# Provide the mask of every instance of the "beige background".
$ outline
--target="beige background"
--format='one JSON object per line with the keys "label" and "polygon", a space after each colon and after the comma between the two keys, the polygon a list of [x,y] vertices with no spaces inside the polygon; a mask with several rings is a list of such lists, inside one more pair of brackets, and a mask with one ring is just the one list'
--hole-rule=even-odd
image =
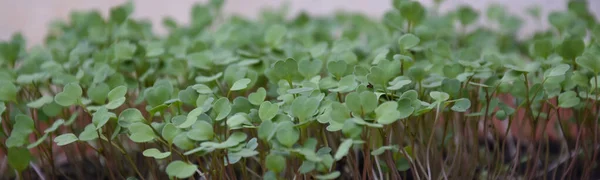
{"label": "beige background", "polygon": [[[66,19],[71,11],[97,9],[106,15],[111,7],[127,1],[125,0],[0,0],[0,40],[6,40],[15,32],[22,32],[28,40],[30,45],[40,43],[46,33],[48,24],[55,19]],[[362,12],[376,18],[380,17],[387,10],[391,8],[391,0],[226,0],[224,10],[226,14],[240,14],[256,18],[257,13],[264,7],[278,7],[283,3],[288,2],[290,6],[290,13],[295,14],[302,10],[317,15],[324,15],[338,10]],[[193,3],[204,2],[208,0],[133,0],[135,5],[134,18],[145,18],[157,23],[165,16],[171,16],[181,23],[186,23],[189,19],[189,12]],[[462,4],[468,4],[479,10],[484,10],[491,2],[505,5],[509,11],[525,16],[525,9],[533,5],[541,5],[544,14],[554,10],[564,10],[566,6],[566,0],[445,0],[441,8],[442,12],[453,9]],[[535,23],[530,23],[531,19],[525,19],[530,22],[522,29],[522,34],[529,34],[538,29],[547,27],[547,23],[543,22],[541,26]],[[589,6],[598,18],[600,16],[600,0],[589,0]],[[434,0],[419,0],[427,6],[431,6]],[[156,24],[155,30],[161,34],[164,30]]]}

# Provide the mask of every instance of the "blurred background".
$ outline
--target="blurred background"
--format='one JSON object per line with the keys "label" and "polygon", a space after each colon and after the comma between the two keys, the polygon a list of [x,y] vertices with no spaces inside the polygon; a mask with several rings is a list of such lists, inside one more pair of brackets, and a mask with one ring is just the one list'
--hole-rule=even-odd
{"label": "blurred background", "polygon": [[[28,46],[35,45],[41,43],[46,34],[49,23],[57,19],[66,20],[71,11],[83,11],[96,9],[106,16],[112,7],[123,3],[127,0],[0,0],[0,40],[7,40],[13,33],[22,32],[28,42]],[[364,13],[374,18],[379,18],[388,10],[392,8],[390,0],[225,0],[224,11],[226,15],[236,14],[254,18],[258,15],[262,8],[277,8],[286,3],[289,7],[289,14],[293,15],[303,11],[316,15],[324,15],[331,14],[337,11],[347,11]],[[509,12],[517,14],[524,18],[525,23],[520,35],[527,35],[537,30],[549,27],[546,18],[541,22],[535,22],[527,16],[526,9],[538,5],[544,18],[550,11],[566,9],[567,0],[445,0],[439,9],[443,12],[454,9],[462,5],[468,4],[482,13],[491,4],[500,4],[505,6]],[[180,23],[188,23],[192,3],[204,3],[209,0],[133,0],[135,7],[133,17],[151,20],[155,24],[153,28],[158,33],[166,32],[160,25],[162,18],[166,16],[172,17]],[[589,6],[596,17],[600,19],[600,0],[588,0]],[[433,0],[418,0],[427,7],[433,6]],[[485,25],[485,20],[481,20]]]}

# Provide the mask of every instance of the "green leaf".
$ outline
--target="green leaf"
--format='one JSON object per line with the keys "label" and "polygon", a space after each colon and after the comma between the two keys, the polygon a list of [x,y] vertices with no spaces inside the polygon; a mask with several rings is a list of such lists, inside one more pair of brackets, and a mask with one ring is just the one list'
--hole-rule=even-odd
{"label": "green leaf", "polygon": [[259,88],[258,88],[256,92],[249,94],[248,99],[249,100],[251,104],[256,105],[260,105],[262,104],[266,97],[266,92],[265,88],[261,87]]}
{"label": "green leaf", "polygon": [[379,67],[375,66],[370,69],[370,73],[367,76],[368,81],[373,85],[379,86],[383,86],[386,85],[391,78],[392,77],[388,77],[388,76],[384,70]]}
{"label": "green leaf", "polygon": [[566,39],[562,42],[562,43],[557,49],[558,54],[562,56],[564,59],[568,59],[569,60],[574,59],[582,54],[585,48],[585,44],[581,38],[574,37],[570,37]]}
{"label": "green leaf", "polygon": [[182,179],[187,178],[191,176],[195,173],[196,173],[197,167],[196,165],[183,162],[184,161],[177,160],[172,162],[167,166],[165,170],[168,175],[174,177],[180,178]]}
{"label": "green leaf", "polygon": [[546,78],[560,76],[565,75],[566,72],[570,69],[570,65],[564,64],[560,64],[558,65],[553,67],[552,69],[548,70],[548,74],[544,77]]}
{"label": "green leaf", "polygon": [[178,92],[178,96],[177,96],[180,101],[185,104],[194,106],[195,104],[196,106],[196,101],[198,98],[199,94],[193,89],[194,88],[190,86],[185,89]]}
{"label": "green leaf", "polygon": [[385,124],[390,124],[400,119],[400,112],[396,109],[398,109],[398,103],[389,101],[379,105],[380,106],[375,109],[377,123],[387,125]]}
{"label": "green leaf", "polygon": [[299,140],[300,136],[299,132],[294,127],[293,123],[289,121],[284,121],[279,124],[279,127],[276,134],[276,138],[278,142],[285,146],[290,147],[291,147]]}
{"label": "green leaf", "polygon": [[31,149],[37,147],[39,144],[44,143],[47,138],[48,138],[49,134],[50,133],[45,133],[43,136],[38,138],[35,142],[28,145],[27,148],[27,149]]}
{"label": "green leaf", "polygon": [[60,120],[56,120],[51,126],[44,130],[44,133],[50,133],[56,131],[61,125],[65,124],[65,121],[62,119],[58,119]]}
{"label": "green leaf", "polygon": [[274,82],[278,82],[280,80],[292,81],[297,80],[301,80],[303,79],[302,75],[298,72],[298,65],[296,61],[292,58],[288,58],[284,60],[280,60],[274,63],[271,68],[267,70],[268,71],[264,73],[269,77],[271,77],[269,79]]}
{"label": "green leaf", "polygon": [[[325,42],[322,42],[315,45],[310,48],[310,53],[312,57],[316,58],[320,57],[326,53],[328,46],[329,45]],[[319,61],[319,69],[318,67],[319,71],[322,65]],[[316,66],[311,66],[314,67]],[[315,62],[314,60],[313,62]]]}
{"label": "green leaf", "polygon": [[156,159],[163,159],[171,155],[171,152],[161,152],[157,149],[155,148],[151,148],[143,151],[143,155],[147,157],[152,157]]}
{"label": "green leaf", "polygon": [[195,79],[196,82],[201,83],[211,82],[216,80],[223,76],[223,73],[221,72],[218,73],[211,76],[205,77],[207,76],[197,76]]}
{"label": "green leaf", "polygon": [[227,98],[223,97],[214,102],[213,106],[213,110],[216,114],[216,116],[215,120],[217,120],[218,121],[223,119],[228,116],[231,111],[231,104]]}
{"label": "green leaf", "polygon": [[260,105],[258,113],[260,118],[262,121],[266,121],[270,120],[277,115],[277,114],[279,110],[279,106],[277,104],[273,104],[267,100]]}
{"label": "green leaf", "polygon": [[24,171],[28,167],[30,162],[33,158],[29,150],[26,149],[21,147],[13,147],[8,149],[7,156],[7,161],[9,165],[19,173]]}
{"label": "green leaf", "polygon": [[383,154],[385,151],[389,150],[393,150],[397,151],[398,149],[397,145],[392,145],[394,146],[383,146],[376,149],[371,152],[371,155],[376,156]]}
{"label": "green leaf", "polygon": [[547,58],[554,52],[554,47],[552,43],[549,39],[543,39],[541,40],[536,40],[532,45],[532,47],[533,55],[538,57]]}
{"label": "green leaf", "polygon": [[57,136],[58,137],[54,138],[54,142],[57,143],[58,146],[63,146],[74,142],[78,140],[77,136],[71,133],[66,133],[68,134],[64,134]]}
{"label": "green leaf", "polygon": [[40,98],[27,104],[27,106],[31,108],[38,109],[45,105],[53,102],[54,100],[53,96],[45,95]]}
{"label": "green leaf", "polygon": [[60,105],[63,106],[70,106],[77,103],[80,99],[82,95],[82,90],[78,83],[69,83],[64,87],[63,91],[57,94],[54,98],[55,102]]}
{"label": "green leaf", "polygon": [[600,58],[597,57],[597,56],[585,54],[584,55],[576,58],[576,63],[580,66],[585,68],[595,73],[596,74],[600,74]]}
{"label": "green leaf", "polygon": [[213,139],[214,134],[213,127],[212,125],[207,122],[203,121],[199,121],[193,125],[191,130],[187,132],[187,137],[193,140],[198,141],[205,141]]}
{"label": "green leaf", "polygon": [[462,25],[469,25],[476,21],[477,19],[479,14],[473,9],[469,6],[461,6],[458,10],[458,17]]}
{"label": "green leaf", "polygon": [[192,88],[196,90],[199,94],[212,94],[213,92],[213,90],[209,87],[203,84],[195,84],[197,85],[193,85]]}
{"label": "green leaf", "polygon": [[462,99],[457,99],[454,103],[454,104],[451,108],[453,111],[458,112],[465,112],[470,108],[471,104],[470,100],[465,98],[460,98]]}
{"label": "green leaf", "polygon": [[151,42],[147,44],[146,45],[145,47],[146,57],[156,57],[161,55],[164,54],[165,50],[164,46],[162,42]]}
{"label": "green leaf", "polygon": [[109,103],[104,106],[108,109],[115,109],[122,105],[125,101],[126,100],[125,96],[127,92],[127,87],[123,85],[119,86],[110,91],[107,96]]}
{"label": "green leaf", "polygon": [[246,89],[248,85],[251,81],[250,79],[246,78],[238,80],[231,86],[230,91],[236,91]]}
{"label": "green leaf", "polygon": [[581,100],[577,97],[577,93],[573,91],[566,91],[568,92],[561,93],[558,98],[558,106],[564,108],[570,108],[575,106],[579,104]]}
{"label": "green leaf", "polygon": [[110,90],[110,88],[107,84],[103,83],[101,83],[91,87],[87,90],[87,95],[92,101],[93,102],[99,104],[104,104],[106,100],[108,94]]}
{"label": "green leaf", "polygon": [[310,98],[306,96],[302,96],[298,97],[293,101],[291,106],[292,114],[300,120],[300,122],[303,122],[314,115],[315,115],[320,103],[319,99],[316,97],[312,97]]}
{"label": "green leaf", "polygon": [[173,144],[178,148],[185,150],[189,150],[195,147],[196,145],[196,143],[187,137],[186,133],[178,133],[173,139]]}
{"label": "green leaf", "polygon": [[337,61],[331,61],[328,63],[327,64],[327,70],[336,77],[340,78],[344,76],[348,65],[345,61],[339,60]]}
{"label": "green leaf", "polygon": [[187,116],[185,121],[177,126],[177,128],[187,128],[191,126],[197,121],[199,115],[200,116],[204,111],[205,110],[201,107],[198,107],[189,112]]}
{"label": "green leaf", "polygon": [[[321,71],[323,64],[324,63],[319,60],[315,60],[303,59],[298,62],[298,70],[300,74],[306,78],[310,78],[315,76],[318,75]],[[311,52],[312,54],[312,49]]]}
{"label": "green leaf", "polygon": [[2,118],[1,117],[4,117],[2,115],[6,109],[6,105],[4,104],[5,103],[0,101],[0,123],[2,122]]}
{"label": "green leaf", "polygon": [[265,33],[265,42],[272,47],[278,47],[282,42],[286,34],[287,30],[287,29],[285,26],[281,25],[273,25],[269,27]]}
{"label": "green leaf", "polygon": [[328,174],[320,175],[315,175],[316,180],[317,179],[324,180],[336,179],[342,174],[338,171],[335,171]]}
{"label": "green leaf", "polygon": [[149,127],[149,125],[139,122],[130,125],[128,129],[131,133],[129,137],[133,142],[140,143],[152,141],[156,136],[153,131],[151,127]]}
{"label": "green leaf", "polygon": [[[199,52],[188,54],[187,59],[190,65],[195,68],[206,70],[210,70],[214,64],[214,63],[211,58],[211,55],[206,51],[202,51],[204,52]],[[216,79],[222,75],[222,73],[219,73],[214,76],[208,77],[197,77],[196,80],[198,82],[207,82],[212,81]]]}
{"label": "green leaf", "polygon": [[247,134],[246,134],[242,132],[233,132],[235,133],[231,134],[229,138],[225,141],[220,143],[214,142],[205,142],[201,143],[201,146],[216,149],[223,149],[230,148],[236,146],[247,139]]}
{"label": "green leaf", "polygon": [[418,45],[420,41],[420,40],[418,37],[413,34],[408,33],[401,36],[398,41],[399,48],[405,50],[410,49]]}
{"label": "green leaf", "polygon": [[386,89],[391,90],[398,90],[404,87],[404,86],[409,84],[413,82],[412,81],[408,79],[403,78],[405,77],[400,76],[389,83],[390,86]]}
{"label": "green leaf", "polygon": [[89,141],[94,140],[98,138],[98,133],[97,135],[96,126],[95,128],[94,124],[88,124],[84,129],[84,131],[80,133],[78,139],[82,141]]}
{"label": "green leaf", "polygon": [[282,172],[286,167],[286,161],[284,157],[280,155],[271,153],[272,154],[270,154],[266,156],[265,161],[267,169],[272,171],[277,172],[275,173]]}
{"label": "green leaf", "polygon": [[378,99],[376,94],[370,91],[365,91],[360,93],[356,92],[349,93],[345,98],[346,106],[355,113],[360,114],[367,114],[373,111],[377,108],[378,103]]}
{"label": "green leaf", "polygon": [[108,121],[111,117],[115,117],[117,116],[112,113],[108,112],[107,108],[101,107],[98,111],[93,114],[92,121],[94,125],[95,125],[97,129],[101,129]]}
{"label": "green leaf", "polygon": [[118,123],[120,126],[128,128],[131,124],[145,121],[145,119],[142,114],[138,109],[134,108],[129,108],[123,111],[122,111],[118,118]]}
{"label": "green leaf", "polygon": [[353,140],[351,139],[347,139],[342,142],[337,150],[337,151],[334,156],[335,161],[336,160],[340,160],[345,156],[347,155],[353,144]]}
{"label": "green leaf", "polygon": [[258,128],[258,138],[265,141],[269,141],[271,138],[276,132],[276,126],[272,121],[266,120],[268,121],[263,121]]}
{"label": "green leaf", "polygon": [[227,126],[231,129],[236,129],[240,127],[241,125],[246,124],[250,124],[249,120],[246,113],[237,113],[232,116],[228,118],[226,122]]}
{"label": "green leaf", "polygon": [[417,1],[403,1],[400,6],[400,11],[401,15],[409,21],[416,25],[417,24],[425,17],[425,8]]}
{"label": "green leaf", "polygon": [[132,59],[133,56],[136,50],[136,45],[126,41],[121,41],[113,45],[114,55],[115,59],[118,60],[127,60]]}
{"label": "green leaf", "polygon": [[303,161],[302,165],[298,168],[298,172],[302,173],[300,174],[305,174],[310,172],[314,170],[316,168],[316,164],[315,162],[307,161]]}
{"label": "green leaf", "polygon": [[162,133],[161,131],[162,136],[168,143],[172,143],[174,138],[178,135],[181,131],[177,128],[171,123],[167,123],[162,129]]}
{"label": "green leaf", "polygon": [[356,89],[358,85],[358,84],[356,81],[356,77],[353,75],[348,75],[344,77],[338,82],[338,87],[334,89],[329,89],[329,91],[334,92],[338,92],[343,93],[352,91]]}
{"label": "green leaf", "polygon": [[536,71],[539,70],[540,64],[539,62],[529,62],[531,63],[526,63],[519,66],[512,65],[508,64],[504,66],[515,71],[523,73],[531,73]]}

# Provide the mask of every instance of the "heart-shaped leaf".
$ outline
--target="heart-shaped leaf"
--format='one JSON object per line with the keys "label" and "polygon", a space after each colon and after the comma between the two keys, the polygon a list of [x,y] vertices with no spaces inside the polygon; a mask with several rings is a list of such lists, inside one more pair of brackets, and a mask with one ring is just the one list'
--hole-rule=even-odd
{"label": "heart-shaped leaf", "polygon": [[301,96],[297,98],[292,102],[291,108],[293,115],[298,118],[301,122],[303,122],[314,115],[316,112],[319,106],[320,102],[318,98],[314,97],[308,98],[310,97],[305,96]]}
{"label": "heart-shaped leaf", "polygon": [[464,112],[470,108],[471,104],[470,100],[465,98],[462,98],[455,101],[453,106],[450,108],[454,111],[459,112]]}
{"label": "heart-shaped leaf", "polygon": [[259,87],[256,92],[252,93],[248,96],[248,100],[249,100],[251,104],[256,105],[261,105],[265,99],[266,97],[266,91],[263,87]]}
{"label": "heart-shaped leaf", "polygon": [[168,175],[174,177],[180,178],[182,179],[187,178],[191,176],[195,173],[196,173],[197,167],[196,165],[183,162],[184,161],[177,160],[170,163],[167,166],[165,170]]}
{"label": "heart-shaped leaf", "polygon": [[[298,62],[298,72],[306,78],[310,78],[315,76],[320,73],[323,65],[323,62],[319,60],[315,60],[303,59]],[[325,46],[326,48],[326,44],[324,44]]]}
{"label": "heart-shaped leaf", "polygon": [[152,157],[156,159],[163,159],[171,155],[171,152],[161,152],[157,149],[155,148],[151,148],[143,151],[143,155],[147,157]]}
{"label": "heart-shaped leaf", "polygon": [[177,128],[187,128],[191,126],[196,122],[198,118],[204,111],[202,107],[198,107],[188,113],[188,114],[185,121],[178,125]]}
{"label": "heart-shaped leaf", "polygon": [[108,121],[111,117],[115,117],[117,116],[112,113],[108,112],[107,108],[101,107],[98,111],[93,114],[92,121],[96,127],[97,129],[101,129]]}
{"label": "heart-shaped leaf", "polygon": [[232,91],[236,91],[246,89],[248,85],[251,81],[251,80],[247,78],[245,78],[235,81],[230,90]]}
{"label": "heart-shaped leaf", "polygon": [[336,153],[334,157],[335,160],[339,160],[341,159],[348,154],[349,151],[353,144],[353,140],[351,139],[347,139],[343,141],[338,148]]}
{"label": "heart-shaped leaf", "polygon": [[115,109],[122,105],[125,101],[126,100],[125,96],[127,92],[127,87],[123,85],[119,86],[110,91],[107,96],[109,103],[104,106],[108,109]]}
{"label": "heart-shaped leaf", "polygon": [[280,123],[276,135],[278,142],[285,146],[290,147],[291,147],[299,140],[300,136],[299,132],[295,129],[293,123],[289,121],[285,121]]}
{"label": "heart-shaped leaf", "polygon": [[561,93],[558,98],[558,106],[564,108],[570,108],[575,106],[579,104],[581,100],[577,97],[577,93],[576,93],[573,91],[566,91],[568,92]]}
{"label": "heart-shaped leaf", "polygon": [[17,88],[12,82],[4,80],[0,80],[0,84],[2,85],[0,88],[0,101],[16,101],[18,89]]}
{"label": "heart-shaped leaf", "polygon": [[346,62],[341,60],[337,60],[339,61],[331,61],[328,63],[327,64],[327,70],[336,77],[340,78],[344,76],[347,68],[348,66]]}
{"label": "heart-shaped leaf", "polygon": [[268,169],[275,172],[279,172],[283,171],[286,167],[286,161],[284,157],[280,155],[271,153],[272,154],[270,154],[266,156],[265,161],[267,169]]}
{"label": "heart-shaped leaf", "polygon": [[250,124],[249,120],[246,113],[237,113],[227,119],[226,123],[229,128],[232,129],[238,129],[241,125],[246,124]]}
{"label": "heart-shaped leaf", "polygon": [[400,112],[396,109],[398,109],[398,103],[389,101],[384,103],[380,105],[375,109],[376,119],[377,123],[387,125],[385,124],[390,124],[400,119]]}
{"label": "heart-shaped leaf", "polygon": [[193,89],[200,94],[209,94],[213,93],[213,90],[209,87],[207,85],[201,84],[197,84],[192,86]]}
{"label": "heart-shaped leaf", "polygon": [[89,141],[94,140],[98,138],[98,134],[95,126],[93,125],[95,124],[88,124],[84,129],[84,131],[79,134],[79,140],[84,141]]}
{"label": "heart-shaped leaf", "polygon": [[413,34],[408,33],[401,36],[398,41],[399,48],[405,50],[412,48],[419,44],[420,40],[418,37]]}
{"label": "heart-shaped leaf", "polygon": [[274,25],[270,27],[269,27],[266,32],[265,35],[265,42],[272,47],[278,47],[282,42],[286,34],[287,30],[287,29],[285,26],[281,25]]}
{"label": "heart-shaped leaf", "polygon": [[213,126],[207,122],[203,121],[199,121],[193,125],[191,130],[187,132],[187,137],[193,140],[198,141],[205,141],[210,140],[212,139],[214,135]]}
{"label": "heart-shaped leaf", "polygon": [[219,98],[218,100],[214,102],[213,106],[213,110],[216,114],[215,120],[217,120],[218,121],[223,119],[228,116],[231,111],[231,105],[230,101],[226,98],[222,97],[224,98]]}
{"label": "heart-shaped leaf", "polygon": [[162,129],[162,133],[161,131],[162,136],[168,143],[172,143],[174,138],[179,134],[180,134],[181,130],[177,128],[171,123],[167,123]]}
{"label": "heart-shaped leaf", "polygon": [[443,92],[435,91],[433,91],[429,93],[430,97],[436,101],[439,101],[440,102],[448,100],[450,96],[447,93]]}
{"label": "heart-shaped leaf", "polygon": [[60,105],[63,106],[70,106],[77,103],[80,99],[82,95],[82,90],[78,83],[69,83],[64,87],[63,91],[57,94],[54,98],[55,102]]}
{"label": "heart-shaped leaf", "polygon": [[78,140],[77,136],[71,133],[66,133],[68,134],[63,134],[58,136],[54,138],[54,142],[57,143],[58,146],[63,146],[74,142]]}
{"label": "heart-shaped leaf", "polygon": [[270,120],[277,115],[277,114],[279,110],[279,106],[277,104],[273,104],[267,100],[260,105],[258,113],[260,118],[262,121],[266,121]]}
{"label": "heart-shaped leaf", "polygon": [[316,175],[315,178],[321,180],[327,180],[336,179],[342,174],[338,171],[333,171],[335,172],[332,172],[328,174],[320,175]]}
{"label": "heart-shaped leaf", "polygon": [[31,108],[38,109],[45,105],[53,102],[54,100],[53,96],[45,95],[40,98],[27,104],[27,106]]}
{"label": "heart-shaped leaf", "polygon": [[118,118],[118,124],[123,127],[128,127],[132,124],[134,123],[146,121],[142,114],[138,109],[133,108],[129,108],[123,111],[122,111]]}
{"label": "heart-shaped leaf", "polygon": [[150,127],[146,124],[138,122],[130,125],[128,129],[131,133],[129,137],[133,142],[140,143],[152,141],[156,136],[154,132],[151,127]]}
{"label": "heart-shaped leaf", "polygon": [[350,94],[346,95],[345,102],[347,107],[355,113],[360,114],[367,114],[373,111],[377,108],[378,103],[378,99],[374,92],[369,91],[365,91],[360,93],[356,92],[348,93]]}

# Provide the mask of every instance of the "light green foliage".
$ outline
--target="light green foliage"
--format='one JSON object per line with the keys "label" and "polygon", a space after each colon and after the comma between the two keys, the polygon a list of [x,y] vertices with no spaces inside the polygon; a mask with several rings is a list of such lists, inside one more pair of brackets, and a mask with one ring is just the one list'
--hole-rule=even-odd
{"label": "light green foliage", "polygon": [[60,105],[63,106],[70,106],[77,103],[81,100],[80,99],[82,95],[82,90],[78,83],[69,83],[64,87],[63,91],[57,94],[54,98],[55,102]]}
{"label": "light green foliage", "polygon": [[[463,5],[447,10],[440,10],[415,0],[393,0],[381,19],[372,18],[360,13],[340,13],[318,17],[307,14],[290,15],[286,9],[263,11],[257,19],[238,16],[223,19],[223,0],[213,0],[191,6],[190,23],[179,23],[167,16],[162,23],[168,32],[159,35],[152,30],[158,25],[133,17],[133,3],[129,2],[111,9],[106,17],[95,11],[71,13],[67,21],[58,21],[50,26],[50,33],[42,44],[30,46],[19,33],[0,43],[0,138],[8,169],[2,172],[9,179],[36,178],[36,167],[45,175],[67,174],[62,165],[65,154],[70,163],[79,164],[78,157],[83,157],[101,171],[100,177],[154,179],[400,179],[409,174],[418,179],[542,178],[545,165],[551,165],[567,153],[580,153],[568,160],[584,162],[582,174],[596,171],[592,158],[596,144],[593,135],[598,115],[597,102],[600,98],[600,26],[585,1],[568,1],[566,10],[549,12],[548,17],[542,17],[543,8],[527,9],[535,22],[547,20],[552,27],[523,36],[518,34],[526,21],[499,4],[491,4],[486,10]],[[543,132],[533,143],[567,140],[569,149],[546,155],[543,144],[532,146],[518,137],[514,139],[529,150],[517,153],[523,159],[549,159],[527,168],[526,172],[516,171],[519,160],[500,152],[513,152],[495,141],[488,142],[492,149],[474,141],[483,134],[497,140],[505,139],[504,135],[528,135],[534,127]],[[87,167],[71,166],[76,173]],[[494,124],[485,128],[478,128],[480,123]]]}
{"label": "light green foliage", "polygon": [[191,176],[196,172],[197,166],[193,164],[189,164],[185,162],[177,160],[172,162],[167,166],[165,171],[166,171],[169,176],[171,176],[179,178],[187,178]]}

